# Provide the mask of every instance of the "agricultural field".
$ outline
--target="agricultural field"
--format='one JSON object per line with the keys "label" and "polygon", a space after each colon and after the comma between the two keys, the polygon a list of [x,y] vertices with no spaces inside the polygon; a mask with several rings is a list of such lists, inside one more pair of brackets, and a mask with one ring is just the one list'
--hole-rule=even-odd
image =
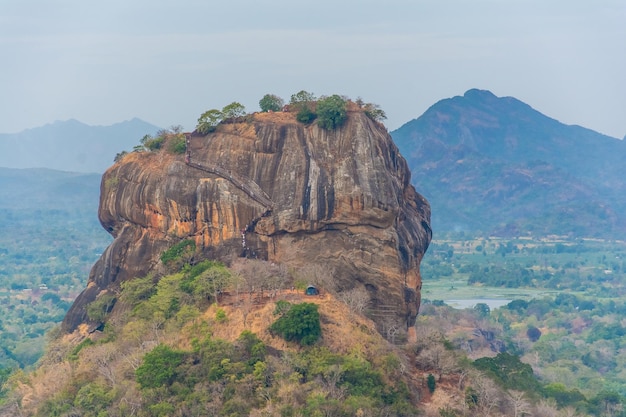
{"label": "agricultural field", "polygon": [[487,300],[496,304],[515,299],[527,300],[549,296],[554,297],[563,292],[583,297],[618,299],[626,295],[626,242],[591,239],[568,240],[564,238],[536,239],[527,238],[508,240],[493,237],[477,238],[450,237],[442,240],[434,240],[424,258],[421,269],[423,280],[422,298],[430,300]]}

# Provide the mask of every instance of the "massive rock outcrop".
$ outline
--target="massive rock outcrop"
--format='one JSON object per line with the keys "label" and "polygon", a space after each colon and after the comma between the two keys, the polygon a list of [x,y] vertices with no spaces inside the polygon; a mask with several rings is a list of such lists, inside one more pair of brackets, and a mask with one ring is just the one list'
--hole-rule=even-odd
{"label": "massive rock outcrop", "polygon": [[[64,320],[64,330],[70,332],[87,322],[86,307],[103,291],[113,291],[125,280],[145,275],[159,267],[159,255],[180,239],[194,239],[201,255],[227,261],[234,256],[252,255],[296,269],[308,264],[318,264],[333,270],[337,289],[342,292],[358,286],[366,288],[371,299],[369,312],[383,329],[393,325],[405,332],[413,325],[419,307],[421,282],[419,266],[431,238],[429,204],[410,184],[410,171],[384,127],[353,106],[344,125],[331,131],[297,122],[293,113],[257,113],[238,120],[221,123],[215,131],[205,136],[191,134],[187,141],[191,159],[165,152],[132,153],[106,171],[102,179],[99,215],[102,224],[115,239],[92,269],[87,287],[77,299]],[[241,249],[244,232],[246,250]]]}

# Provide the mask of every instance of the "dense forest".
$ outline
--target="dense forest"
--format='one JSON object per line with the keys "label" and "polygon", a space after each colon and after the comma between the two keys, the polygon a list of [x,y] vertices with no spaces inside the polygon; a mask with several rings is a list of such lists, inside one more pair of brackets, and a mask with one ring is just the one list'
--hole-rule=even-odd
{"label": "dense forest", "polygon": [[3,313],[0,319],[0,368],[9,369],[28,367],[36,362],[44,351],[46,333],[61,321],[72,302],[85,285],[91,267],[112,239],[100,226],[96,214],[99,183],[99,174],[76,174],[47,170],[0,170],[1,189],[0,194],[0,303]]}

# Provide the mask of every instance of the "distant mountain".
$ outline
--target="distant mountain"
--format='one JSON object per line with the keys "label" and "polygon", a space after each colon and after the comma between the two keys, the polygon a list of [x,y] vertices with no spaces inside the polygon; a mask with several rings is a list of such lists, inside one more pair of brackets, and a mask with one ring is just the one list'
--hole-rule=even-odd
{"label": "distant mountain", "polygon": [[0,168],[0,209],[8,209],[17,211],[24,210],[66,210],[73,211],[86,209],[91,212],[94,219],[96,219],[100,190],[101,175],[96,173],[77,173],[57,171],[48,169],[20,169]]}
{"label": "distant mountain", "polygon": [[40,127],[26,130],[13,134],[0,134],[0,166],[10,168],[49,168],[63,171],[80,172],[93,172],[102,173],[111,165],[116,154],[123,150],[130,151],[145,134],[153,134],[160,128],[138,119],[134,119],[108,126],[90,126],[75,120],[59,121]]}
{"label": "distant mountain", "polygon": [[490,92],[473,89],[463,95],[439,101],[418,118],[407,123],[391,134],[411,168],[413,185],[431,202],[433,231],[467,230],[507,235],[523,235],[568,234],[574,236],[623,237],[626,230],[626,142],[577,126],[565,125],[536,111],[528,105],[512,97],[497,97]]}

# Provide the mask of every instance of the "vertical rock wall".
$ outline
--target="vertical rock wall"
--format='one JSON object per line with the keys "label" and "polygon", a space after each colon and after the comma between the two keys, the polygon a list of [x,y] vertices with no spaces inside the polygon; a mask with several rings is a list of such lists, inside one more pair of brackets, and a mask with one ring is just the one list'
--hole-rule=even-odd
{"label": "vertical rock wall", "polygon": [[298,123],[292,113],[258,113],[238,122],[221,123],[216,131],[206,136],[192,136],[189,143],[192,163],[186,164],[184,158],[166,153],[132,153],[103,175],[99,215],[102,225],[116,238],[92,269],[87,287],[74,303],[62,324],[67,332],[87,321],[85,306],[102,292],[114,290],[122,281],[158,270],[160,253],[180,239],[193,238],[205,256],[225,260],[241,254],[241,232],[246,229],[246,243],[257,256],[296,268],[312,263],[333,269],[337,287],[341,292],[360,285],[367,289],[371,298],[369,313],[383,331],[395,327],[405,333],[413,324],[419,307],[421,282],[419,265],[431,239],[429,203],[410,186],[410,171],[384,127],[357,110],[348,112],[348,120],[341,128],[331,131]]}

